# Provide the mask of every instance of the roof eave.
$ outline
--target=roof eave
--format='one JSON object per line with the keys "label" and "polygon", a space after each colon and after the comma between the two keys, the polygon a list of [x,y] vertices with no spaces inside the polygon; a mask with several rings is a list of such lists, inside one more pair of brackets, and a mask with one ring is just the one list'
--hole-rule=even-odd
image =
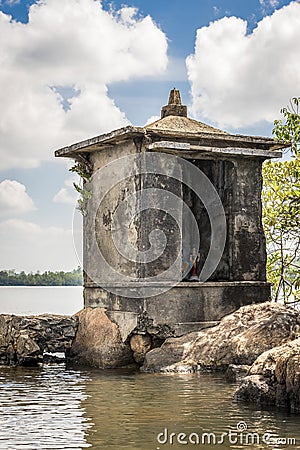
{"label": "roof eave", "polygon": [[250,136],[238,134],[221,133],[211,132],[200,132],[196,133],[184,131],[185,132],[177,132],[165,130],[161,130],[147,129],[147,134],[154,136],[161,137],[169,137],[171,136],[176,138],[183,139],[183,138],[196,140],[198,139],[205,140],[231,142],[237,142],[246,144],[259,145],[267,146],[270,150],[278,150],[289,147],[291,145],[282,141],[278,141],[271,138],[264,137],[260,136]]}
{"label": "roof eave", "polygon": [[139,136],[144,135],[144,129],[141,127],[127,126],[104,134],[102,134],[94,137],[59,149],[55,151],[55,157],[74,157],[78,153],[88,153],[96,150],[109,143],[114,144],[116,141]]}
{"label": "roof eave", "polygon": [[114,145],[119,142],[130,138],[132,139],[136,137],[146,135],[158,138],[170,137],[180,139],[207,141],[222,141],[231,143],[236,142],[241,144],[260,147],[261,146],[266,147],[270,150],[278,150],[286,148],[290,146],[290,144],[275,140],[273,138],[269,138],[258,136],[251,136],[236,134],[208,132],[198,132],[196,133],[184,131],[180,131],[156,130],[147,128],[132,126],[128,126],[103,134],[94,137],[62,148],[55,151],[55,157],[65,157],[74,158],[79,153],[88,153],[99,150],[107,145]]}

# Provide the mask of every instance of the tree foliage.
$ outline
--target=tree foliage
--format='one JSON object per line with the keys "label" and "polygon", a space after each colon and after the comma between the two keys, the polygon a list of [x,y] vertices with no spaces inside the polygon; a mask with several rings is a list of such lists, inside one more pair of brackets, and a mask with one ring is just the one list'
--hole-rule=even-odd
{"label": "tree foliage", "polygon": [[78,174],[81,180],[80,185],[74,182],[73,181],[73,185],[75,189],[80,195],[80,196],[77,201],[77,209],[83,214],[81,215],[86,215],[86,205],[88,201],[91,197],[92,196],[92,192],[85,188],[85,183],[89,181],[91,177],[90,171],[88,170],[87,166],[81,163],[77,162],[76,161],[75,165],[70,168],[69,171]]}
{"label": "tree foliage", "polygon": [[274,126],[273,133],[275,136],[275,138],[284,142],[291,144],[291,150],[294,156],[299,156],[300,134],[300,116],[299,111],[300,97],[295,97],[291,99],[289,105],[280,111],[283,115],[285,119],[274,120]]}
{"label": "tree foliage", "polygon": [[24,271],[17,273],[13,270],[4,270],[0,271],[0,286],[79,286],[83,284],[82,270],[79,266],[71,272],[65,272],[61,271],[57,272],[47,271],[43,273],[30,273],[26,274]]}
{"label": "tree foliage", "polygon": [[269,161],[264,164],[263,173],[265,186],[263,192],[264,215],[263,216],[267,245],[268,256],[267,267],[268,280],[274,284],[273,288],[275,300],[283,299],[285,302],[300,300],[299,290],[300,284],[300,276],[299,272],[300,268],[300,226],[299,203],[295,202],[296,198],[300,199],[300,190],[299,186],[300,174],[300,161],[298,158],[290,161],[278,162],[273,162]]}
{"label": "tree foliage", "polygon": [[268,281],[272,282],[275,301],[282,300],[286,303],[296,303],[300,301],[300,162],[299,153],[300,133],[299,98],[293,98],[288,107],[281,110],[285,120],[274,120],[274,137],[286,143],[290,143],[291,159],[286,161],[268,161],[264,163],[263,170],[264,185],[263,194],[263,219],[266,236],[268,257],[267,264],[267,275]]}

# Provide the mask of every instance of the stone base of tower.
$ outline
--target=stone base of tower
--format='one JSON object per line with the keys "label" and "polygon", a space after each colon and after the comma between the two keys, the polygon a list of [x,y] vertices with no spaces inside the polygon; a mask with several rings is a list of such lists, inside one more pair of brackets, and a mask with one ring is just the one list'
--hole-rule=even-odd
{"label": "stone base of tower", "polygon": [[105,308],[111,320],[115,321],[123,331],[124,337],[134,331],[140,333],[147,332],[160,338],[164,338],[172,336],[178,336],[217,324],[222,317],[235,311],[242,306],[269,301],[271,297],[271,284],[266,282],[244,281],[237,281],[233,282],[210,282],[200,283],[182,282],[160,294],[153,296],[136,298],[135,286],[131,284],[129,289],[134,292],[133,297],[123,297],[125,286],[119,285],[99,287],[91,284],[86,285],[84,291],[84,307]]}

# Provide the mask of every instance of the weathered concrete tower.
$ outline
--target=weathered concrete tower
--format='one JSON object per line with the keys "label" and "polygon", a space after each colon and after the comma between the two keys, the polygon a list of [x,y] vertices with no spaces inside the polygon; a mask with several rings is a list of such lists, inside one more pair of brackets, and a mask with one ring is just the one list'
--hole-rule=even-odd
{"label": "weathered concrete tower", "polygon": [[[126,322],[131,330],[146,331],[150,329],[159,335],[179,335],[196,328],[208,325],[245,304],[264,302],[270,298],[270,284],[266,282],[266,249],[261,217],[262,164],[265,159],[282,156],[279,149],[285,146],[269,138],[230,134],[187,117],[187,107],[182,105],[179,90],[172,89],[168,104],[162,108],[160,120],[143,127],[128,126],[55,151],[55,156],[73,158],[93,174],[87,188],[92,194],[87,203],[84,221],[84,268],[85,274],[84,297],[85,306],[105,307],[114,320]],[[192,213],[194,220],[186,212],[186,208]],[[145,201],[143,194],[149,195]]]}

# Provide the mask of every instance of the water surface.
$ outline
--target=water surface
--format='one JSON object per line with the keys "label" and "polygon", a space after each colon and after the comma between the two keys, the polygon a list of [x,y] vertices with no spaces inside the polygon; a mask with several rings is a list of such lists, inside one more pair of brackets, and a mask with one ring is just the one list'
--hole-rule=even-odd
{"label": "water surface", "polygon": [[[300,448],[300,417],[275,410],[254,409],[235,403],[232,399],[234,385],[226,383],[222,376],[188,374],[182,375],[143,374],[126,370],[104,371],[66,368],[59,364],[40,368],[0,368],[0,448],[5,450],[32,449],[81,449],[86,448],[116,450],[144,450],[198,448],[241,449],[239,448],[267,449]],[[261,441],[266,433],[285,438],[296,438],[296,445],[267,445],[256,440],[248,445],[243,441],[243,445],[230,443],[227,436],[222,445],[209,444],[206,435],[204,444],[176,444],[176,437],[181,433],[191,436],[197,435],[201,437],[206,433],[214,433],[218,441],[223,433],[235,432],[241,424],[248,427],[248,433],[257,432]],[[170,439],[171,433],[175,433],[175,437]],[[167,443],[162,442],[167,435]],[[156,437],[161,434],[160,442]]]}
{"label": "water surface", "polygon": [[58,314],[73,314],[83,308],[83,288],[79,286],[68,286],[64,287],[58,286],[38,286],[34,287],[30,286],[10,286],[8,287],[0,286],[0,314],[8,314],[25,315],[49,313]]}
{"label": "water surface", "polygon": [[[7,450],[82,449],[121,450],[206,449],[300,449],[300,416],[285,413],[276,409],[264,409],[238,404],[233,401],[235,385],[227,383],[221,375],[142,374],[137,371],[121,370],[101,370],[65,367],[63,363],[35,368],[20,368],[0,367],[0,449]],[[0,312],[19,314],[37,314],[46,312],[64,314],[72,314],[82,308],[82,289],[78,287],[0,287]],[[297,441],[284,444],[266,444],[262,439],[268,435]],[[191,438],[195,442],[196,434],[200,439],[199,445],[191,443],[181,445],[177,442],[179,434],[184,432],[186,439],[181,436],[180,441]],[[245,443],[246,432],[257,433],[258,439]],[[223,444],[214,444],[212,434],[210,444],[206,433],[214,433],[217,443],[224,434]],[[231,431],[232,435],[230,443],[228,435]],[[204,435],[204,444],[200,441]]]}

